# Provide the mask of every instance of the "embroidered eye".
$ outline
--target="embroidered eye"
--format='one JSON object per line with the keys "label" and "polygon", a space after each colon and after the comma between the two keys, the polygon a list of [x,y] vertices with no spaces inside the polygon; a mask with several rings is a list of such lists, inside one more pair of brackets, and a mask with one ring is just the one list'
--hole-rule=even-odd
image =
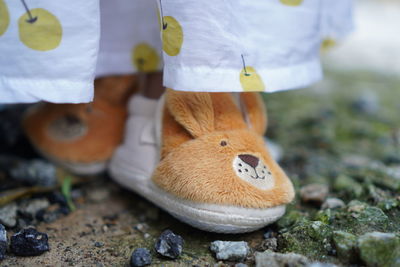
{"label": "embroidered eye", "polygon": [[223,140],[223,141],[220,142],[221,147],[222,146],[226,146],[227,144],[227,142]]}

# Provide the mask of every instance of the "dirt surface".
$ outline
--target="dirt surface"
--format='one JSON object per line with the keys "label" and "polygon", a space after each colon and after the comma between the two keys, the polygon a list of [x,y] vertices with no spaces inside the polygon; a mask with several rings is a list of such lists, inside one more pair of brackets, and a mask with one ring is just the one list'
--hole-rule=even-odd
{"label": "dirt surface", "polygon": [[[254,265],[254,253],[268,248],[281,253],[293,252],[304,255],[312,261],[328,262],[344,266],[374,266],[366,255],[375,253],[391,260],[397,255],[385,255],[378,246],[369,252],[349,241],[359,239],[365,234],[378,231],[400,236],[400,103],[400,80],[394,77],[365,72],[328,73],[325,81],[312,88],[296,91],[264,95],[269,111],[269,124],[268,137],[283,148],[281,164],[295,184],[297,195],[296,199],[288,208],[286,215],[276,223],[253,233],[238,235],[224,235],[203,232],[181,223],[142,198],[118,186],[106,177],[99,177],[73,186],[71,194],[76,210],[49,222],[38,219],[19,218],[16,226],[7,228],[9,237],[22,227],[31,224],[49,236],[50,251],[35,257],[18,257],[8,253],[0,266],[128,266],[130,254],[135,248],[144,247],[151,251],[153,258],[153,266],[213,266],[217,261],[209,250],[210,242],[217,240],[247,241],[252,250],[245,262],[249,267]],[[175,261],[156,255],[153,244],[164,229],[170,229],[184,238],[185,242],[182,256]],[[315,183],[327,187],[327,197],[340,198],[345,205],[338,208],[323,208],[320,203],[302,201],[299,193],[302,187]],[[35,194],[14,200],[18,207],[37,199],[50,199],[58,189],[51,192]],[[18,145],[19,149],[3,150],[2,154],[13,153],[30,158],[37,157],[25,141]],[[0,172],[0,202],[6,198],[1,196],[11,188],[7,174]],[[264,238],[266,232],[272,233],[272,237]],[[56,205],[51,202],[47,210]],[[273,240],[277,241],[276,246],[270,244]],[[342,244],[354,244],[347,248]],[[224,262],[228,266],[236,263]],[[353,253],[349,259],[346,253]]]}
{"label": "dirt surface", "polygon": [[[189,266],[197,264],[201,266],[214,263],[215,261],[208,249],[210,243],[216,239],[231,240],[239,239],[248,241],[255,248],[262,240],[263,230],[251,234],[241,235],[221,235],[206,233],[190,227],[176,220],[166,213],[160,210],[144,199],[121,188],[106,178],[99,178],[99,180],[82,186],[83,197],[76,199],[77,205],[76,211],[51,223],[39,223],[36,229],[49,235],[50,251],[35,257],[21,257],[9,256],[1,262],[0,266],[109,266],[128,266],[129,258],[134,249],[140,247],[147,247],[153,252],[153,266]],[[164,229],[170,229],[179,234],[185,239],[184,253],[178,261],[173,261],[157,256],[153,248],[156,240]]]}

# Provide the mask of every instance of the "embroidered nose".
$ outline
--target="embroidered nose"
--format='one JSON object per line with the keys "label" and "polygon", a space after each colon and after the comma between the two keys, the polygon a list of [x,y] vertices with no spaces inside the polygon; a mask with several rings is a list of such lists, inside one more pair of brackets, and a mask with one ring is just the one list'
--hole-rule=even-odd
{"label": "embroidered nose", "polygon": [[242,161],[254,168],[256,168],[259,162],[259,158],[256,157],[252,155],[248,154],[242,154],[238,156]]}

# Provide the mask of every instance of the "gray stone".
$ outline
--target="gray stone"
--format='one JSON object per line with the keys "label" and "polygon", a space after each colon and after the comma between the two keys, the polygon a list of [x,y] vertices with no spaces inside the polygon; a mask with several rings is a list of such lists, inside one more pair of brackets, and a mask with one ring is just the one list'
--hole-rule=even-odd
{"label": "gray stone", "polygon": [[358,238],[358,247],[360,255],[361,260],[368,266],[378,266],[383,267],[400,266],[400,238],[393,233],[371,232],[363,235]]}
{"label": "gray stone", "polygon": [[10,248],[12,252],[16,255],[21,256],[35,256],[40,255],[49,250],[48,238],[47,234],[39,232],[33,228],[25,228],[11,237]]}
{"label": "gray stone", "polygon": [[349,233],[342,231],[334,231],[333,234],[332,238],[334,246],[335,246],[338,258],[342,260],[347,262],[351,262],[355,259],[356,255],[357,240],[356,236],[353,235]]}
{"label": "gray stone", "polygon": [[336,198],[327,198],[324,202],[321,207],[323,209],[332,209],[345,207],[345,203],[340,199]]}
{"label": "gray stone", "polygon": [[220,261],[216,263],[215,262],[214,267],[229,267],[229,265],[224,263],[223,261]]}
{"label": "gray stone", "polygon": [[372,160],[369,158],[362,155],[352,154],[348,155],[346,155],[342,158],[342,162],[348,167],[353,168],[361,168],[367,166],[371,163]]}
{"label": "gray stone", "polygon": [[314,263],[310,263],[310,264],[306,266],[309,267],[338,267],[337,265],[330,263],[316,262],[312,262]]}
{"label": "gray stone", "polygon": [[0,261],[5,258],[5,256],[7,248],[7,233],[5,228],[1,223],[0,225]]}
{"label": "gray stone", "polygon": [[364,113],[368,115],[372,115],[378,112],[380,108],[378,95],[375,92],[371,91],[364,91],[358,98],[352,101],[351,106],[354,110],[360,113]]}
{"label": "gray stone", "polygon": [[100,248],[104,246],[104,244],[105,243],[96,241],[94,244],[95,247]]}
{"label": "gray stone", "polygon": [[332,232],[331,228],[326,224],[320,221],[311,221],[307,230],[307,234],[314,239],[317,240],[323,241],[329,239],[330,235],[331,237]]}
{"label": "gray stone", "polygon": [[344,192],[353,197],[360,197],[363,191],[363,189],[362,185],[350,177],[345,175],[339,175],[335,180],[333,185],[333,189],[339,192]]}
{"label": "gray stone", "polygon": [[255,259],[256,267],[293,267],[306,266],[311,263],[310,262],[305,256],[299,254],[293,253],[287,253],[285,254],[269,251],[268,250],[264,252],[256,252],[255,255]]}
{"label": "gray stone", "polygon": [[260,245],[261,250],[269,250],[276,251],[278,245],[277,238],[273,237],[271,238],[269,238],[262,241],[261,246]]}
{"label": "gray stone", "polygon": [[152,261],[152,258],[149,250],[145,248],[136,248],[132,253],[130,261],[130,266],[133,267],[139,267],[143,266],[150,265]]}
{"label": "gray stone", "polygon": [[16,180],[34,185],[48,186],[52,186],[56,184],[56,170],[54,166],[46,161],[42,160],[32,160],[30,161],[21,161],[9,171],[11,177]]}
{"label": "gray stone", "polygon": [[18,209],[19,209],[20,212],[31,217],[31,218],[35,218],[35,215],[40,211],[45,209],[50,206],[50,205],[49,201],[45,198],[40,198],[42,199],[34,199],[28,200],[21,204]]}
{"label": "gray stone", "polygon": [[264,233],[263,237],[266,239],[268,239],[274,237],[274,232],[270,229],[269,229]]}
{"label": "gray stone", "polygon": [[380,209],[376,207],[370,206],[363,202],[357,200],[353,200],[348,204],[348,208],[347,210],[350,214],[357,222],[361,226],[365,227],[369,225],[375,227],[379,226],[380,228],[384,228],[389,224],[389,219],[385,213]]}
{"label": "gray stone", "polygon": [[236,267],[248,267],[248,265],[243,263],[237,263],[233,266]]}
{"label": "gray stone", "polygon": [[88,194],[87,196],[90,201],[97,202],[103,201],[108,198],[110,194],[110,190],[106,188],[93,188],[95,189],[88,190],[87,193]]}
{"label": "gray stone", "polygon": [[310,202],[321,203],[325,200],[328,195],[328,186],[323,184],[310,184],[305,186],[300,189],[300,196],[303,202]]}
{"label": "gray stone", "polygon": [[183,249],[183,245],[184,241],[182,237],[173,233],[171,230],[165,230],[160,236],[155,245],[155,248],[158,253],[163,256],[174,259],[178,258],[181,254]]}
{"label": "gray stone", "polygon": [[17,210],[18,208],[16,203],[14,202],[0,208],[0,223],[1,223],[8,227],[13,227],[16,225],[17,221]]}
{"label": "gray stone", "polygon": [[219,260],[242,261],[245,259],[250,251],[250,249],[246,241],[222,241],[218,240],[211,243],[210,248],[210,250],[214,252],[217,259]]}

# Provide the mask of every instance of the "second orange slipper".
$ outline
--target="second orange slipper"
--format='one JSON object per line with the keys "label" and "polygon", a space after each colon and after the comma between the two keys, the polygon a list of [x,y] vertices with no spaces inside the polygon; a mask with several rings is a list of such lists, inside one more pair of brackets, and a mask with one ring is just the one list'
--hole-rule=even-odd
{"label": "second orange slipper", "polygon": [[95,97],[93,103],[87,104],[63,104],[41,103],[35,105],[28,110],[23,121],[23,127],[26,134],[34,146],[43,156],[74,173],[84,175],[96,174],[105,170],[108,161],[117,145],[121,142],[127,113],[126,102],[133,90],[136,78],[131,75],[100,78],[95,81]]}

